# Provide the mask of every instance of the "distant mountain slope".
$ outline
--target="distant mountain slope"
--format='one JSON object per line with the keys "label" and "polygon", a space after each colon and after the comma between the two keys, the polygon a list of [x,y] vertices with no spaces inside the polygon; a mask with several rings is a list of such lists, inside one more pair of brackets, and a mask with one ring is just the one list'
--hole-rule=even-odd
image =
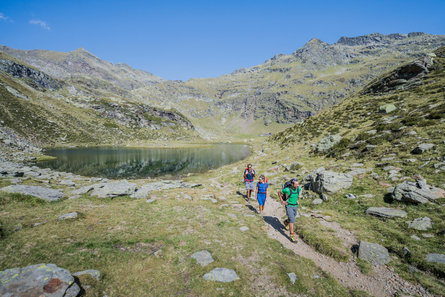
{"label": "distant mountain slope", "polygon": [[54,77],[65,79],[74,76],[85,76],[102,79],[110,82],[124,89],[131,90],[143,86],[162,81],[161,78],[145,71],[135,69],[125,64],[114,64],[98,58],[83,48],[78,49],[67,53],[43,50],[21,50],[15,49],[5,46],[0,46],[0,52],[4,52],[25,62]]}
{"label": "distant mountain slope", "polygon": [[0,53],[0,128],[8,128],[39,146],[47,146],[66,143],[75,144],[115,144],[148,140],[197,138],[193,126],[188,119],[175,110],[167,110],[153,107],[146,104],[133,102],[125,97],[126,91],[114,85],[108,81],[97,78],[79,77],[66,80],[54,78],[42,71],[4,53]]}

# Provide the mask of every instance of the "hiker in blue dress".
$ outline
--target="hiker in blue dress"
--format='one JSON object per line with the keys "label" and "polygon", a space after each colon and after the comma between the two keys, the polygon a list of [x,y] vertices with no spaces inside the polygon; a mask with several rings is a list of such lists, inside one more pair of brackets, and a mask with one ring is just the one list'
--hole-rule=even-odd
{"label": "hiker in blue dress", "polygon": [[264,206],[268,196],[268,184],[265,179],[265,176],[260,174],[259,181],[256,186],[256,190],[255,192],[259,205],[259,213],[261,214],[264,210]]}
{"label": "hiker in blue dress", "polygon": [[255,188],[254,189],[254,184],[255,170],[253,170],[252,165],[253,164],[248,164],[247,167],[244,172],[244,177],[246,189],[247,193],[246,192],[247,201],[249,201],[251,193]]}

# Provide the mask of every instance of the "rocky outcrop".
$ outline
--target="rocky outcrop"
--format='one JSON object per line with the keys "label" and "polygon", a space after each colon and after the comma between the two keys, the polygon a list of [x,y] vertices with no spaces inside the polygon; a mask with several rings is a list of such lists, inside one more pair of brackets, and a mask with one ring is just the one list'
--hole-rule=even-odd
{"label": "rocky outcrop", "polygon": [[74,278],[68,270],[59,267],[54,264],[39,264],[18,268],[8,269],[4,271],[0,271],[0,296],[14,296],[18,297],[33,296],[69,297],[75,297],[79,295],[80,289]]}
{"label": "rocky outcrop", "polygon": [[312,39],[301,48],[291,54],[303,63],[307,64],[311,64],[324,67],[334,65],[345,64],[349,62],[353,55],[347,51],[341,51],[333,46],[318,39]]}
{"label": "rocky outcrop", "polygon": [[211,271],[203,276],[203,278],[210,281],[225,282],[232,282],[236,280],[240,280],[237,274],[233,269],[221,268],[216,268]]}
{"label": "rocky outcrop", "polygon": [[346,189],[352,186],[353,176],[349,174],[343,173],[339,173],[327,170],[323,168],[319,168],[315,172],[308,176],[308,178],[310,181],[310,189],[315,192],[321,194],[326,192],[331,193],[337,192],[342,189]]}
{"label": "rocky outcrop", "polygon": [[99,198],[110,198],[119,196],[130,195],[136,191],[137,185],[133,183],[129,183],[126,179],[121,181],[116,181],[112,182],[93,185],[94,190],[91,194],[92,196],[96,196]]}
{"label": "rocky outcrop", "polygon": [[48,75],[43,72],[26,66],[4,58],[0,58],[0,71],[3,71],[15,77],[28,79],[27,81],[31,86],[36,87],[47,89],[56,90],[62,88],[62,83],[54,79]]}
{"label": "rocky outcrop", "polygon": [[412,86],[417,84],[424,75],[428,74],[434,62],[434,54],[430,55],[426,55],[422,58],[410,63],[400,67],[394,70],[375,81],[370,83],[369,85],[365,87],[361,94],[368,94],[389,92],[401,88],[406,89]]}
{"label": "rocky outcrop", "polygon": [[422,204],[430,202],[433,202],[438,199],[445,197],[445,191],[442,189],[434,187],[427,185],[424,180],[419,180],[415,182],[407,181],[400,184],[395,187],[392,196],[395,200],[400,201],[417,204]]}

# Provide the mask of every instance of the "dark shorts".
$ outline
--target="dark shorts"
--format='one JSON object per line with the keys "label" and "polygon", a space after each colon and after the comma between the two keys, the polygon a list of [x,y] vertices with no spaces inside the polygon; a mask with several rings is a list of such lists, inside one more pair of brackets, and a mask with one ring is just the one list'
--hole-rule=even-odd
{"label": "dark shorts", "polygon": [[246,181],[245,180],[246,190],[255,190],[255,186],[253,180],[252,182]]}
{"label": "dark shorts", "polygon": [[287,205],[286,207],[286,211],[289,221],[289,223],[295,223],[296,221],[297,212],[298,206],[291,206]]}
{"label": "dark shorts", "polygon": [[259,205],[264,205],[265,203],[266,198],[266,194],[264,194],[258,193],[257,196],[257,198]]}

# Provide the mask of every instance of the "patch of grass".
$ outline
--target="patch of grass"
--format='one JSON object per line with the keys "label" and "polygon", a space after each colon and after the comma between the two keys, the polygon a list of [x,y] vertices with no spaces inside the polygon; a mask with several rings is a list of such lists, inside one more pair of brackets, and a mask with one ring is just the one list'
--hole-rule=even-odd
{"label": "patch of grass", "polygon": [[349,256],[341,241],[335,234],[334,230],[325,227],[319,224],[316,220],[304,217],[300,217],[298,221],[297,228],[297,232],[305,242],[313,247],[318,251],[323,254],[327,255],[339,261],[344,262],[348,261]]}
{"label": "patch of grass", "polygon": [[373,269],[372,264],[368,262],[357,258],[357,265],[362,273],[368,275],[372,273],[373,273],[374,270]]}

